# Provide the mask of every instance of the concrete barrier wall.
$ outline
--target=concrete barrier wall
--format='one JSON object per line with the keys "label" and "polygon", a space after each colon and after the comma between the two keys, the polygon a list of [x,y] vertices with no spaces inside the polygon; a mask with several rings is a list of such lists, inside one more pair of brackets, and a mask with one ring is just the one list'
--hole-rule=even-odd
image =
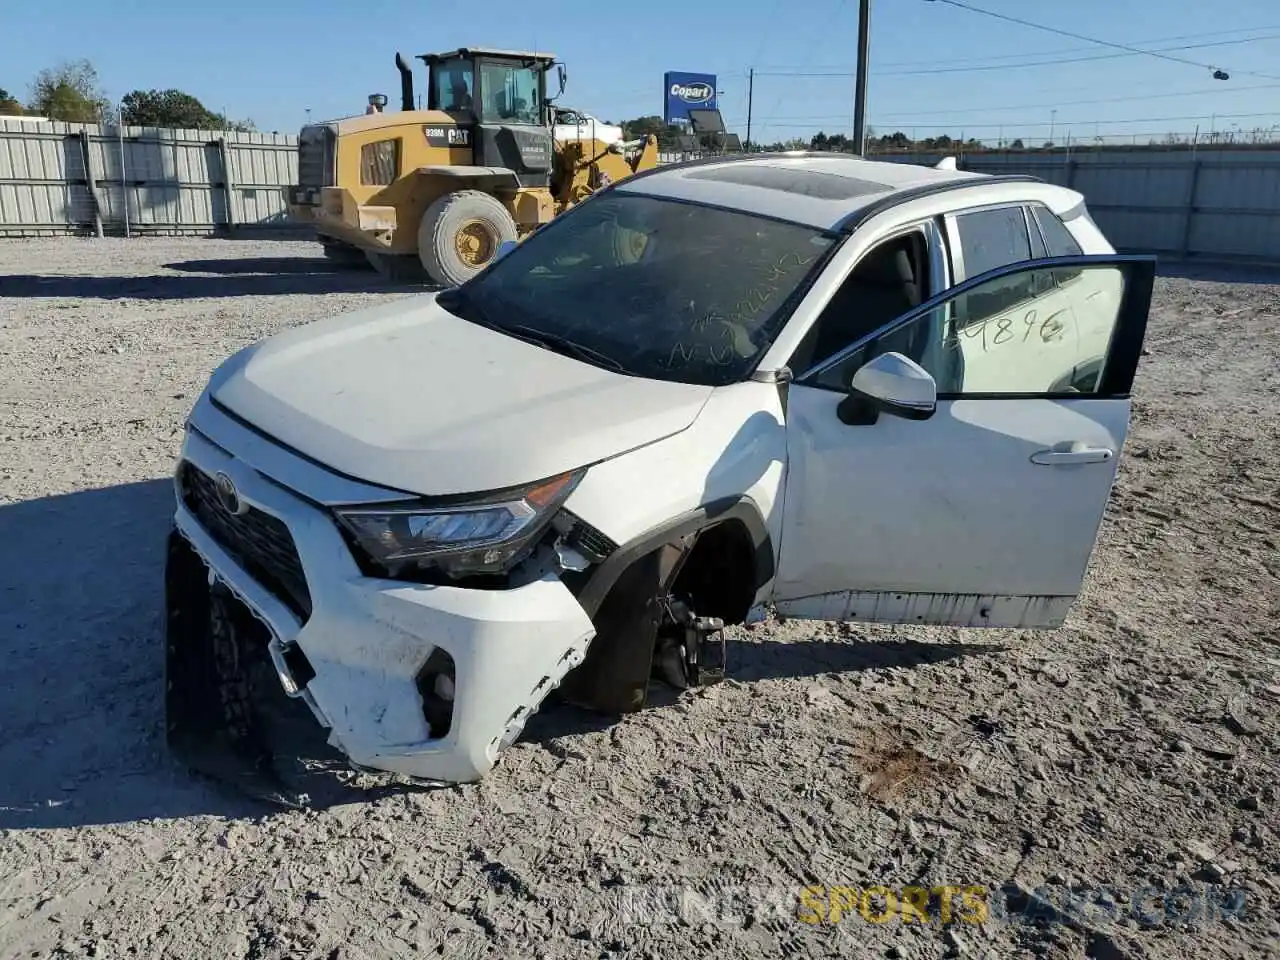
{"label": "concrete barrier wall", "polygon": [[[1153,252],[1172,258],[1232,259],[1280,262],[1280,145],[1250,148],[1155,149],[1151,148],[1034,152],[979,152],[958,157],[957,167],[978,172],[1028,174],[1081,191],[1096,222],[1118,249]],[[941,160],[941,154],[910,154],[883,158],[930,164]]]}
{"label": "concrete barrier wall", "polygon": [[[127,221],[131,233],[210,234],[229,230],[286,230],[285,190],[297,177],[296,137],[289,135],[125,127],[121,129],[54,122],[40,123],[0,119],[0,237],[54,234],[122,234]],[[986,173],[1026,173],[1082,191],[1099,225],[1120,249],[1149,251],[1172,257],[1280,261],[1280,147],[1251,148],[1153,148],[1031,152],[985,151],[958,156],[958,167]],[[935,164],[942,154],[904,153],[874,159]],[[677,162],[683,156],[664,152],[662,162]]]}
{"label": "concrete barrier wall", "polygon": [[[1238,148],[1148,148],[1038,152],[1016,151],[986,151],[957,155],[957,168],[992,174],[1029,174],[1082,192],[1097,223],[1120,250],[1154,252],[1166,257],[1280,262],[1280,145]],[[909,153],[873,155],[870,159],[936,165],[945,153]],[[691,155],[660,154],[662,162],[677,162]]]}
{"label": "concrete barrier wall", "polygon": [[131,233],[210,234],[231,228],[265,230],[285,228],[285,188],[297,179],[296,137],[273,134],[129,127],[115,128],[57,122],[37,123],[0,119],[0,237],[60,234],[124,234],[126,222]]}

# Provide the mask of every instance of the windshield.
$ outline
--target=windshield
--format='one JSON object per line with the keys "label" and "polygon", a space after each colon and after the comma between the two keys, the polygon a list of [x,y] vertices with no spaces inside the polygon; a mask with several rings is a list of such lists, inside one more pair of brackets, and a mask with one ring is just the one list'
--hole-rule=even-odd
{"label": "windshield", "polygon": [[542,121],[542,105],[539,94],[539,72],[532,68],[500,63],[482,63],[480,67],[480,84],[482,101],[480,121],[486,123],[510,123],[540,125]]}
{"label": "windshield", "polygon": [[611,191],[595,197],[544,227],[466,284],[438,296],[440,305],[460,316],[527,337],[532,335],[576,347],[575,356],[631,375],[714,386],[737,382],[749,374],[786,321],[799,289],[836,238],[813,228],[696,204]]}

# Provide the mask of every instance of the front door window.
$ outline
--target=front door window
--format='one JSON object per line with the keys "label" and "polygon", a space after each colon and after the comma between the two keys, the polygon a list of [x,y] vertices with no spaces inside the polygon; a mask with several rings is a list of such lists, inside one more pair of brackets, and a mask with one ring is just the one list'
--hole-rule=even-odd
{"label": "front door window", "polygon": [[480,83],[483,102],[480,116],[481,122],[496,124],[518,124],[537,125],[542,122],[542,103],[540,93],[540,72],[531,67],[518,66],[507,63],[482,63],[480,70]]}
{"label": "front door window", "polygon": [[[1027,395],[1097,394],[1102,388],[1102,374],[1124,298],[1124,266],[1107,264],[1087,267],[1037,267],[994,278],[951,296],[933,309],[867,343],[815,378],[817,384],[845,390],[854,371],[877,355],[896,351],[921,364],[936,382],[938,394],[955,397]],[[1024,292],[1014,300],[1008,292],[1016,287]]]}

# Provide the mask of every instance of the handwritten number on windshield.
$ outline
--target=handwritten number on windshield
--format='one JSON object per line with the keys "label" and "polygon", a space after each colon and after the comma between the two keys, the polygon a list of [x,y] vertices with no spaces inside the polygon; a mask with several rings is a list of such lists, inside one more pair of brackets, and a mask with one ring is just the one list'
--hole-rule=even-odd
{"label": "handwritten number on windshield", "polygon": [[716,366],[727,366],[733,363],[735,355],[733,348],[726,345],[722,350],[718,350],[714,347],[709,347],[710,360]]}
{"label": "handwritten number on windshield", "polygon": [[751,324],[757,314],[778,292],[777,283],[788,278],[792,271],[802,269],[816,259],[816,254],[805,258],[794,252],[789,252],[778,259],[776,263],[766,267],[756,286],[752,287],[735,306],[730,315],[729,320],[744,324]]}
{"label": "handwritten number on windshield", "polygon": [[[674,366],[677,362],[688,363],[693,360],[696,351],[689,348],[681,342],[676,342],[673,346],[668,361],[668,366]],[[676,359],[679,354],[679,360]]]}
{"label": "handwritten number on windshield", "polygon": [[[741,330],[754,328],[758,321],[758,315],[779,293],[779,283],[788,280],[798,270],[804,269],[816,259],[817,254],[802,258],[798,253],[790,252],[780,257],[775,263],[767,265],[756,278],[757,282],[734,304],[726,316],[714,307],[689,322],[689,333],[706,336],[712,323],[721,325],[716,344],[706,343],[706,362],[715,367],[727,367],[740,359],[736,337]],[[666,369],[689,365],[697,361],[703,344],[697,343],[676,342],[665,360],[658,364]]]}

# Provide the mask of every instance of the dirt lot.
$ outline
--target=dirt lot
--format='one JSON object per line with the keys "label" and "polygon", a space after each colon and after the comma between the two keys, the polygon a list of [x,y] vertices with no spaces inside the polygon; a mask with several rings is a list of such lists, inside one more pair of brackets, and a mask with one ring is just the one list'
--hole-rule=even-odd
{"label": "dirt lot", "polygon": [[[736,635],[737,679],[605,727],[562,707],[546,712],[483,784],[443,790],[344,787],[331,801],[301,813],[260,808],[189,776],[168,758],[161,735],[161,560],[183,418],[214,365],[239,346],[297,322],[407,294],[360,274],[329,273],[308,243],[161,240],[0,242],[0,957],[369,958],[418,952],[451,956],[654,957],[781,955],[1136,957],[1260,957],[1278,949],[1280,889],[1280,282],[1161,279],[1124,463],[1086,592],[1064,630],[1042,634],[769,622]],[[917,922],[876,895],[825,924],[794,896],[801,885],[910,887],[979,886],[991,891],[987,923],[957,897],[951,924]],[[842,904],[859,904],[857,891],[831,893]],[[690,891],[682,912],[668,894]]]}

